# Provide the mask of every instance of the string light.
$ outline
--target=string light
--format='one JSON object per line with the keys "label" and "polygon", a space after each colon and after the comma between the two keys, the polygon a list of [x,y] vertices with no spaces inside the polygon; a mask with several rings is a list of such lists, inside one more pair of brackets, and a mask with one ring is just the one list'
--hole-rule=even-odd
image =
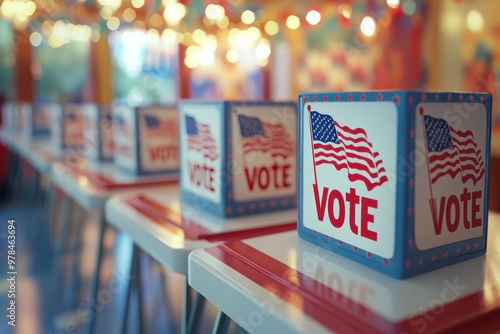
{"label": "string light", "polygon": [[398,8],[400,4],[400,0],[388,0],[386,1],[388,6],[394,9]]}
{"label": "string light", "polygon": [[297,16],[293,15],[291,15],[287,17],[286,21],[286,25],[289,29],[294,30],[298,29],[300,26],[300,20]]}
{"label": "string light", "polygon": [[314,25],[318,24],[321,20],[321,14],[316,10],[311,10],[307,13],[306,18],[306,20],[309,24]]}
{"label": "string light", "polygon": [[144,6],[145,2],[145,0],[131,0],[131,3],[134,8],[140,8]]}
{"label": "string light", "polygon": [[239,54],[237,50],[233,49],[230,49],[226,54],[226,58],[228,62],[233,63],[234,63],[238,62],[239,58]]}
{"label": "string light", "polygon": [[255,16],[254,12],[253,12],[249,10],[245,10],[242,14],[241,16],[241,20],[243,23],[248,25],[252,24],[255,20]]}
{"label": "string light", "polygon": [[123,11],[123,18],[125,21],[130,23],[131,22],[136,18],[136,14],[135,10],[131,8],[128,8]]}
{"label": "string light", "polygon": [[120,25],[120,22],[118,18],[114,16],[112,16],[112,17],[108,19],[106,24],[109,30],[114,31],[118,29]]}
{"label": "string light", "polygon": [[271,20],[267,22],[266,21],[265,28],[264,26],[265,31],[268,35],[272,36],[276,35],[279,31],[279,26],[277,22]]}
{"label": "string light", "polygon": [[42,35],[38,32],[32,32],[29,39],[32,46],[36,47],[40,46],[40,45],[42,41]]}
{"label": "string light", "polygon": [[361,32],[366,36],[370,37],[373,36],[376,30],[376,24],[373,18],[369,16],[365,16],[367,17],[364,17],[361,23],[360,28]]}

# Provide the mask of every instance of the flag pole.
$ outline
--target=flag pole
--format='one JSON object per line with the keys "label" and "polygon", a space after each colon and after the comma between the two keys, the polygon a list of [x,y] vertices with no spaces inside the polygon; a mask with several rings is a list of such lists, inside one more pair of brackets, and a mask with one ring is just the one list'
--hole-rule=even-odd
{"label": "flag pole", "polygon": [[309,115],[309,123],[310,133],[311,145],[313,162],[314,176],[315,180],[315,184],[318,185],[317,179],[316,164],[315,158],[314,155],[314,150],[313,133],[312,124],[310,115],[311,109],[310,104],[307,109],[308,109]]}
{"label": "flag pole", "polygon": [[433,192],[431,177],[429,158],[428,146],[427,137],[427,132],[423,113],[423,109],[424,108],[420,107],[420,114],[422,117],[422,121],[424,136],[425,147],[426,153],[426,161],[428,173],[428,183],[429,183],[431,199],[429,201],[429,205],[430,203],[432,217],[434,222],[438,221],[437,220],[436,211],[435,205],[436,207],[436,201],[434,197]]}

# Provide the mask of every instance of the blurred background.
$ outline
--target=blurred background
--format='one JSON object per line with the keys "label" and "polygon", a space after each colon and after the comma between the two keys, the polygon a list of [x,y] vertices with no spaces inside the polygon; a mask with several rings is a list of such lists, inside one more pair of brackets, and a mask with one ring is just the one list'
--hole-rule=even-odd
{"label": "blurred background", "polygon": [[210,1],[198,0],[3,0],[0,9],[0,95],[3,100],[106,103],[124,101],[133,104],[176,102],[179,98],[242,99],[295,99],[299,91],[374,90],[412,88],[448,90],[498,91],[496,81],[500,73],[499,48],[500,22],[496,17],[500,3],[493,0],[353,0],[293,1],[229,0]]}
{"label": "blurred background", "polygon": [[[327,91],[406,89],[489,92],[493,94],[493,126],[490,189],[490,211],[500,211],[500,115],[497,97],[499,92],[500,66],[500,1],[494,0],[213,0],[0,0],[0,110],[5,102],[54,103],[94,103],[102,105],[117,103],[140,106],[158,103],[165,105],[174,104],[181,99],[276,100],[297,100],[298,92]],[[54,280],[47,274],[45,253],[33,246],[20,261],[27,268],[28,256],[39,271],[18,282],[19,290],[23,291],[23,325],[16,333],[55,333],[61,287],[56,285],[53,291],[37,287]],[[145,293],[149,299],[158,299],[161,307],[151,303],[147,306],[162,315],[175,303],[176,316],[180,314],[180,299],[166,302],[157,293],[160,282],[149,282]],[[13,213],[20,222],[40,219],[32,208],[25,206],[10,207],[0,206],[0,216],[3,220]],[[0,144],[0,205],[7,195],[7,148]],[[153,332],[176,332],[177,327],[165,317],[150,312]],[[100,315],[104,334],[118,331],[115,319],[106,312]],[[169,278],[170,290],[179,294],[179,281]],[[30,240],[21,240],[19,249],[29,249]],[[0,334],[11,329],[1,322]],[[123,307],[123,296],[112,302]],[[150,267],[158,271],[157,265],[152,261]],[[0,293],[0,305],[4,305],[4,299]],[[127,253],[117,246],[117,253]],[[5,281],[0,290],[6,291]]]}
{"label": "blurred background", "polygon": [[[120,102],[138,106],[153,103],[169,104],[185,98],[257,100],[262,99],[295,100],[298,93],[304,91],[380,90],[413,88],[434,90],[491,92],[494,96],[493,121],[500,119],[497,100],[500,71],[500,20],[496,14],[500,9],[500,2],[493,0],[325,0],[311,1],[217,0],[2,0],[0,7],[0,101],[36,102],[92,102],[105,105]],[[492,171],[500,164],[496,159],[498,142],[494,125]],[[498,209],[496,191],[492,188],[492,209]],[[500,182],[500,177],[492,173],[492,183]]]}

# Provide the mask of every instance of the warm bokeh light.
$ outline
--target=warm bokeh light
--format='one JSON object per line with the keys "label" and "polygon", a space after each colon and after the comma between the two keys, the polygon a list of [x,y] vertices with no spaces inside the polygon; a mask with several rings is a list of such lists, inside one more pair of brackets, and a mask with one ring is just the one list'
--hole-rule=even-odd
{"label": "warm bokeh light", "polygon": [[388,6],[395,9],[399,7],[401,1],[399,0],[388,0],[386,1]]}
{"label": "warm bokeh light", "polygon": [[145,0],[131,0],[131,3],[134,8],[140,8],[144,6],[145,2]]}
{"label": "warm bokeh light", "polygon": [[223,7],[219,5],[213,4],[208,4],[205,10],[205,14],[208,18],[212,20],[217,21],[224,19],[225,15],[225,11]]}
{"label": "warm bokeh light", "polygon": [[254,12],[253,12],[249,10],[245,10],[241,15],[241,21],[246,24],[248,25],[253,23],[255,20],[255,16]]}
{"label": "warm bokeh light", "polygon": [[484,20],[482,14],[478,11],[474,9],[468,12],[466,20],[467,26],[472,32],[479,32],[483,29],[484,25]]}
{"label": "warm bokeh light", "polygon": [[230,49],[226,54],[226,58],[228,62],[233,63],[234,63],[238,62],[239,58],[239,54],[237,50],[233,49]]}
{"label": "warm bokeh light", "polygon": [[187,12],[187,7],[184,5],[180,3],[170,3],[165,6],[165,9],[163,13],[163,16],[167,25],[171,26],[175,26],[179,24],[182,19],[186,16]]}
{"label": "warm bokeh light", "polygon": [[200,44],[204,42],[206,38],[206,32],[200,29],[196,29],[192,34],[192,38],[195,43]]}
{"label": "warm bokeh light", "polygon": [[128,8],[123,11],[123,19],[127,22],[131,22],[136,18],[136,14],[135,10],[131,8]]}
{"label": "warm bokeh light", "polygon": [[294,30],[298,29],[300,26],[300,18],[294,15],[291,15],[287,17],[286,21],[286,25],[289,29]]}
{"label": "warm bokeh light", "polygon": [[166,43],[173,43],[178,42],[177,37],[177,32],[174,30],[170,28],[168,28],[164,30],[161,35],[162,40]]}
{"label": "warm bokeh light", "polygon": [[120,22],[118,18],[114,16],[108,19],[106,24],[109,30],[114,31],[118,29],[120,25]]}
{"label": "warm bokeh light", "polygon": [[269,62],[268,58],[258,58],[257,57],[256,62],[260,67],[265,67],[268,63]]}
{"label": "warm bokeh light", "polygon": [[311,10],[307,13],[306,18],[306,20],[309,24],[314,25],[318,24],[321,20],[321,14],[316,10]]}
{"label": "warm bokeh light", "polygon": [[266,43],[264,42],[262,42],[258,44],[255,51],[256,53],[257,58],[268,58],[270,55],[271,54],[271,50],[270,46]]}
{"label": "warm bokeh light", "polygon": [[343,16],[348,19],[350,19],[352,14],[352,8],[350,4],[340,4],[338,7],[338,12]]}
{"label": "warm bokeh light", "polygon": [[360,28],[361,32],[366,36],[370,37],[374,35],[376,30],[376,24],[373,18],[369,16],[365,16],[367,17],[364,17],[361,23]]}
{"label": "warm bokeh light", "polygon": [[36,47],[40,46],[40,45],[42,41],[42,35],[38,32],[32,32],[29,39],[32,46]]}
{"label": "warm bokeh light", "polygon": [[253,41],[257,41],[261,38],[261,34],[260,30],[256,27],[251,27],[246,30],[246,35],[249,39]]}
{"label": "warm bokeh light", "polygon": [[226,29],[229,25],[229,18],[226,16],[224,16],[223,19],[217,21],[217,23],[216,23],[218,27],[222,29]]}
{"label": "warm bokeh light", "polygon": [[107,20],[113,16],[113,11],[110,7],[104,6],[106,7],[101,8],[100,12],[100,16],[105,20]]}
{"label": "warm bokeh light", "polygon": [[279,31],[279,26],[277,22],[271,20],[266,23],[264,28],[266,33],[271,36],[272,36],[276,35]]}

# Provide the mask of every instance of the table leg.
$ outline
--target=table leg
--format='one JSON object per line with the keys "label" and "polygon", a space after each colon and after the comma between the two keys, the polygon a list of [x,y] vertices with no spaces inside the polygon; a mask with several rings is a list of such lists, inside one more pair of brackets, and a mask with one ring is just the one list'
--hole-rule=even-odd
{"label": "table leg", "polygon": [[198,326],[199,321],[201,317],[201,314],[203,310],[205,302],[205,299],[199,292],[195,291],[195,295],[194,297],[193,304],[189,313],[189,317],[187,327],[187,333],[191,334],[192,333],[196,333]]}
{"label": "table leg", "polygon": [[61,206],[61,213],[59,221],[55,248],[56,250],[56,255],[58,256],[63,254],[67,239],[69,231],[70,223],[71,211],[71,207],[72,201],[69,196],[63,196]]}
{"label": "table leg", "polygon": [[127,321],[131,303],[132,295],[135,291],[137,294],[138,301],[137,305],[138,309],[138,315],[139,333],[145,333],[143,307],[142,293],[141,264],[141,252],[139,247],[135,243],[133,246],[132,262],[131,265],[129,286],[128,288],[126,300],[125,321],[123,333],[129,332],[128,323]]}
{"label": "table leg", "polygon": [[103,208],[99,212],[98,224],[99,224],[98,247],[97,252],[96,265],[94,271],[93,279],[91,283],[90,295],[93,300],[93,304],[91,308],[93,311],[93,315],[89,324],[88,327],[87,333],[95,333],[95,326],[97,315],[97,308],[98,296],[100,277],[100,272],[103,256],[104,250],[103,241],[106,224],[105,221],[105,213]]}
{"label": "table leg", "polygon": [[188,280],[186,276],[185,278],[183,302],[182,315],[181,322],[182,320],[181,327],[181,332],[182,334],[186,334],[188,333],[188,329],[189,313],[191,309],[190,287],[188,283]]}
{"label": "table leg", "polygon": [[226,324],[228,323],[228,319],[227,315],[223,312],[219,310],[216,320],[214,324],[214,328],[213,329],[212,334],[221,334],[225,332],[226,328]]}
{"label": "table leg", "polygon": [[70,295],[68,299],[70,307],[76,306],[78,302],[78,297],[80,289],[80,275],[79,275],[82,252],[82,233],[84,222],[86,215],[86,211],[81,207],[75,203],[76,215],[76,221],[75,232],[73,237],[74,239],[72,253],[72,266],[70,272],[70,277],[68,281],[70,285],[71,283]]}

